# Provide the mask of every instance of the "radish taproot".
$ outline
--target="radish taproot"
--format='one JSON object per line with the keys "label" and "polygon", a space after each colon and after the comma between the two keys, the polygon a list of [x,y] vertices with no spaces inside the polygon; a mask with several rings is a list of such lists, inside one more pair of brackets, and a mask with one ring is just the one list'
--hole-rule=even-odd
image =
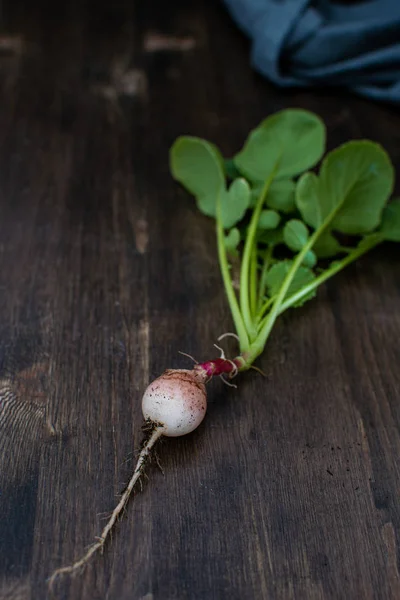
{"label": "radish taproot", "polygon": [[[218,256],[222,278],[236,333],[239,349],[238,356],[230,361],[222,352],[221,357],[197,364],[191,369],[168,370],[149,385],[144,393],[142,406],[147,436],[143,443],[133,475],[99,538],[82,558],[71,565],[57,569],[49,579],[51,588],[59,574],[76,572],[86,565],[95,552],[102,549],[125,506],[157,441],[163,436],[174,437],[190,433],[200,425],[206,413],[206,384],[212,377],[221,376],[227,383],[240,372],[250,369],[263,350],[278,316],[288,309],[300,306],[315,296],[318,286],[383,241],[400,242],[400,199],[389,202],[394,183],[394,171],[390,159],[381,146],[368,140],[351,141],[330,152],[323,160],[318,173],[308,171],[319,163],[325,151],[325,126],[318,116],[304,110],[287,109],[269,117],[250,133],[241,151],[232,158],[225,160],[214,145],[196,137],[180,137],[173,145],[170,156],[172,176],[195,196],[199,210],[215,220]],[[241,264],[239,282],[234,285],[231,263]]]}

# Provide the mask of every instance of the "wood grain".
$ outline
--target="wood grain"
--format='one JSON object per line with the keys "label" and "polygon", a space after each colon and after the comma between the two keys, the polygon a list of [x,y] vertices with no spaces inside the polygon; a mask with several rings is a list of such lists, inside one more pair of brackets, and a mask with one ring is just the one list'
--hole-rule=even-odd
{"label": "wood grain", "polygon": [[[248,45],[220,5],[209,2],[64,2],[2,2],[0,57],[0,599],[47,599],[46,579],[53,569],[77,558],[96,535],[132,470],[132,458],[141,440],[140,395],[149,380],[169,367],[188,366],[179,349],[206,360],[218,335],[232,328],[216,261],[213,226],[168,175],[168,148],[177,135],[187,133],[213,139],[228,156],[237,150],[250,128],[271,112],[292,105],[317,111],[327,122],[330,146],[365,136],[383,143],[400,169],[400,117],[393,108],[365,101],[340,90],[279,91],[251,72]],[[56,592],[59,599],[156,600],[279,600],[396,599],[400,597],[399,553],[400,533],[400,372],[399,249],[389,244],[361,260],[323,288],[313,302],[281,319],[259,364],[267,374],[267,380],[253,373],[243,376],[237,391],[212,384],[208,416],[201,428],[186,439],[168,440],[159,448],[165,477],[155,467],[149,470],[150,481],[132,503],[104,555],[96,558],[81,578],[61,581]]]}

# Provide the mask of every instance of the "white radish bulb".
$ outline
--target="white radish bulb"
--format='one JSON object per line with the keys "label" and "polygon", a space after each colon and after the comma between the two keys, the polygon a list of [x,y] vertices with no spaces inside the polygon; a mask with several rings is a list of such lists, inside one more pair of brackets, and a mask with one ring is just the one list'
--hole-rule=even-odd
{"label": "white radish bulb", "polygon": [[142,410],[145,420],[149,419],[154,423],[162,427],[162,434],[169,437],[175,437],[188,434],[198,427],[204,418],[207,409],[206,390],[204,383],[205,377],[193,370],[168,370],[150,384],[144,393],[142,401]]}

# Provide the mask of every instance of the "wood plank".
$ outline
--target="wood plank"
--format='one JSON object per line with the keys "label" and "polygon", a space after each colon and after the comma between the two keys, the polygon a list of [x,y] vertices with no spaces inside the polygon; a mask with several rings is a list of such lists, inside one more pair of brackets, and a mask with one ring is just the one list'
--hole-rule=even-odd
{"label": "wood plank", "polygon": [[[327,123],[331,147],[351,138],[369,137],[383,143],[400,169],[399,114],[393,108],[368,102],[339,90],[280,91],[250,71],[248,45],[220,5],[205,2],[67,3],[40,2],[3,2],[0,47],[0,396],[0,597],[27,600],[47,597],[45,580],[53,569],[77,558],[102,528],[104,512],[110,511],[132,468],[131,457],[141,440],[140,395],[149,380],[169,367],[188,366],[179,349],[206,360],[218,335],[232,328],[216,261],[213,226],[169,177],[168,150],[176,136],[186,132],[213,140],[229,155],[239,148],[248,131],[269,113],[291,105],[317,111]],[[150,600],[331,599],[399,598],[400,475],[399,340],[399,249],[389,244],[366,257],[324,287],[313,302],[281,319],[259,364],[267,374],[266,380],[252,372],[242,377],[237,391],[212,383],[209,410],[204,425],[186,439],[165,440],[160,452],[165,477],[155,467],[149,470],[150,481],[136,497],[103,556],[97,557],[81,577],[60,582],[57,595],[64,599]],[[151,45],[165,43],[169,48],[150,53]]]}

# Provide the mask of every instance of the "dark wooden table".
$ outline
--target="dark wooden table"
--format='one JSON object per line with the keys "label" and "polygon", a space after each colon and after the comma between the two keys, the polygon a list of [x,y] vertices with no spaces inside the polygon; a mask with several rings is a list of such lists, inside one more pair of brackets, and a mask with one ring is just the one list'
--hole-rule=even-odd
{"label": "dark wooden table", "polygon": [[[130,459],[141,441],[141,394],[149,380],[168,367],[189,366],[179,349],[207,360],[218,335],[232,328],[216,260],[213,224],[196,212],[193,202],[170,178],[167,151],[177,135],[187,132],[213,140],[229,155],[239,148],[249,130],[271,112],[292,105],[317,111],[327,122],[331,146],[362,135],[383,143],[400,169],[400,119],[395,110],[338,91],[279,91],[253,73],[249,65],[249,46],[220,5],[199,0],[166,2],[121,0],[107,3],[4,0],[1,5],[0,70],[0,371],[0,599],[45,600],[47,578],[53,569],[78,558],[102,527],[102,517],[111,510],[133,467]],[[313,302],[281,319],[259,364],[267,372],[267,380],[253,372],[241,378],[237,391],[212,384],[208,415],[202,427],[186,439],[167,440],[160,451],[164,475],[155,467],[148,471],[150,481],[135,498],[103,556],[96,557],[82,577],[60,581],[56,598],[121,600],[400,599],[400,279],[399,248],[388,244],[360,261],[323,288]]]}

